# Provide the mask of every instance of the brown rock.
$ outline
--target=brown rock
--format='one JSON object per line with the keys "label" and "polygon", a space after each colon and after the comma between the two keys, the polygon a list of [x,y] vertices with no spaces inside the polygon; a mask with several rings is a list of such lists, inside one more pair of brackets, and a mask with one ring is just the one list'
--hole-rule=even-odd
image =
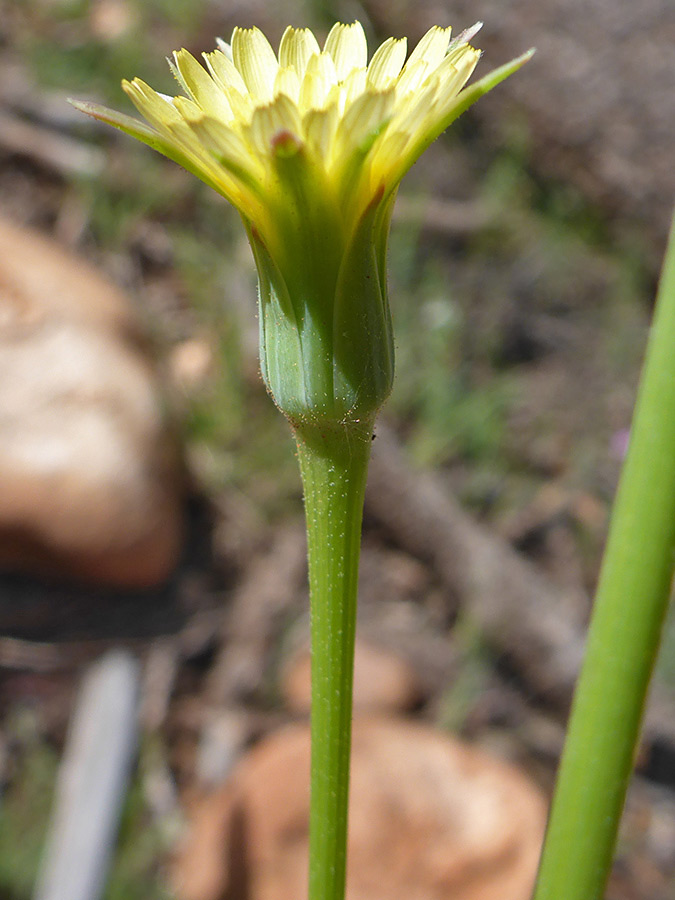
{"label": "brown rock", "polygon": [[[385,713],[404,712],[414,707],[421,697],[422,689],[414,669],[405,660],[393,653],[357,639],[355,649],[354,682],[354,712]],[[297,714],[308,714],[311,706],[311,661],[309,649],[305,646],[289,663],[282,675],[282,692],[287,708]]]}
{"label": "brown rock", "polygon": [[90,267],[39,235],[0,222],[0,563],[4,568],[39,570],[84,579],[132,586],[152,584],[167,576],[176,558],[180,524],[176,454],[165,425],[157,379],[146,355],[128,299]]}
{"label": "brown rock", "polygon": [[[347,900],[529,900],[545,823],[545,804],[540,793],[517,769],[424,726],[378,719],[357,719],[354,726]],[[309,727],[300,725],[281,730],[259,744],[242,760],[223,789],[193,806],[191,831],[174,867],[174,886],[181,900],[302,900],[306,895],[309,741]]]}
{"label": "brown rock", "polygon": [[173,349],[169,361],[170,374],[178,387],[187,392],[202,386],[211,374],[214,366],[214,354],[208,341],[202,338],[191,338],[180,343]]}

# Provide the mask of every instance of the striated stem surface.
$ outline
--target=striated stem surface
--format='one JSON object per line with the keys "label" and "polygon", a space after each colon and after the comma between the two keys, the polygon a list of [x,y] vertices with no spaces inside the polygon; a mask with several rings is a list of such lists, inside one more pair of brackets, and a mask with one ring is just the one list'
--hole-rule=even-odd
{"label": "striated stem surface", "polygon": [[343,900],[345,891],[347,827],[351,733],[353,668],[358,572],[363,504],[372,433],[372,421],[340,426],[303,426],[296,428],[296,439],[304,489],[307,530],[311,610],[312,664],[310,853],[309,900]]}

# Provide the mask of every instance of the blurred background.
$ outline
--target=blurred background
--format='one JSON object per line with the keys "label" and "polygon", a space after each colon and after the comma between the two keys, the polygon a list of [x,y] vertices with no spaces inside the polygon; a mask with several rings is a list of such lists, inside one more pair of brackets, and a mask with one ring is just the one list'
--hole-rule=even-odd
{"label": "blurred background", "polygon": [[[390,2],[186,0],[0,0],[0,898],[56,900],[54,859],[70,858],[52,808],[84,808],[63,785],[62,761],[80,753],[96,784],[106,779],[78,739],[77,714],[114,720],[95,688],[121,677],[117,762],[106,812],[111,824],[96,864],[104,887],[83,897],[206,900],[257,900],[227,867],[229,797],[217,788],[261,740],[307,718],[308,616],[300,483],[291,437],[262,387],[257,365],[256,274],[238,217],[224,201],[170,162],[73,110],[65,98],[87,99],[132,112],[119,80],[138,75],[162,92],[175,92],[165,57],[182,45],[197,55],[240,24],[261,26],[275,47],[287,23],[311,26],[323,36],[334,20],[363,22],[372,48],[391,34],[415,41],[434,23],[465,29],[480,17],[481,74],[535,45],[536,58],[458,121],[426,154],[402,184],[391,238],[389,279],[397,346],[397,382],[378,428],[365,516],[356,700],[362,715],[423,724],[509,763],[508,774],[538,799],[549,796],[629,423],[675,192],[675,7],[667,0],[600,0]],[[608,899],[675,899],[675,628],[665,640]],[[430,900],[452,897],[430,862],[418,866]],[[195,820],[205,829],[197,847],[188,843]],[[529,868],[512,898],[527,900]],[[533,818],[531,844],[540,839],[541,816]],[[499,850],[501,837],[486,833],[483,843]],[[118,834],[114,797],[123,797]]]}

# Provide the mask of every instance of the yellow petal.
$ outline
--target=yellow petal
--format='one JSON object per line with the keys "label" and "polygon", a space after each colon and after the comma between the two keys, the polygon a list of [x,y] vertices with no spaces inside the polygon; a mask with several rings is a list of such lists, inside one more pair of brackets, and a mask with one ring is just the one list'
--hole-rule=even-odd
{"label": "yellow petal", "polygon": [[396,88],[397,96],[402,97],[417,90],[427,76],[429,67],[426,61],[419,59],[411,65],[409,60],[406,64],[396,83]]}
{"label": "yellow petal", "polygon": [[189,119],[202,116],[204,112],[200,106],[193,100],[189,98],[179,96],[174,98],[173,99],[173,106],[180,114],[183,119]]}
{"label": "yellow petal", "polygon": [[204,53],[203,56],[213,79],[224,89],[236,89],[240,94],[244,94],[248,91],[246,85],[241,75],[232,61],[222,50],[216,50],[209,53]]}
{"label": "yellow petal", "polygon": [[[216,189],[220,193],[241,210],[246,209],[251,211],[262,208],[258,198],[261,189],[259,184],[250,174],[239,166],[237,160],[229,160],[225,152],[210,154],[202,134],[184,120],[180,125],[173,126],[172,131],[175,144],[182,149],[191,164],[193,172]],[[206,118],[202,113],[202,119]]]}
{"label": "yellow petal", "polygon": [[366,88],[366,75],[367,71],[364,67],[357,69],[353,69],[344,81],[337,84],[332,87],[325,101],[325,106],[335,105],[339,116],[343,116],[347,110],[355,100],[363,94]]}
{"label": "yellow petal", "polygon": [[436,80],[431,80],[424,88],[408,96],[407,100],[396,105],[396,113],[391,122],[391,132],[396,133],[400,132],[409,135],[416,135],[425,130],[429,123],[434,122],[438,115],[435,108],[436,101],[441,90]]}
{"label": "yellow petal", "polygon": [[138,110],[150,123],[162,130],[173,124],[181,121],[181,117],[171,100],[159,94],[139,78],[134,78],[132,82],[123,81],[121,85]]}
{"label": "yellow petal", "polygon": [[331,148],[334,138],[338,121],[337,108],[333,105],[323,109],[312,109],[304,115],[302,125],[304,138],[309,146],[317,155],[325,160],[329,158]]}
{"label": "yellow petal", "polygon": [[451,32],[451,28],[442,28],[438,26],[433,26],[421,39],[411,54],[406,67],[410,66],[419,60],[424,60],[430,68],[435,68],[442,60],[448,47]]}
{"label": "yellow petal", "polygon": [[265,103],[273,100],[274,84],[279,65],[274,52],[267,39],[259,29],[255,28],[248,29],[234,28],[232,40],[232,48],[233,60],[245,83],[248,90],[256,101]]}
{"label": "yellow petal", "polygon": [[335,158],[343,154],[349,155],[351,150],[360,148],[371,139],[377,131],[385,126],[390,117],[394,102],[394,91],[376,92],[369,91],[361,95],[351,106],[347,112],[340,120],[337,131],[335,145]]}
{"label": "yellow petal", "polygon": [[305,75],[301,86],[299,104],[300,108],[306,111],[313,108],[318,109],[324,106],[330,90],[337,82],[337,74],[332,57],[326,51],[310,57]]}
{"label": "yellow petal", "polygon": [[263,156],[269,157],[275,138],[284,133],[294,135],[300,144],[300,135],[302,130],[300,118],[296,105],[284,94],[280,94],[272,103],[255,109],[249,126],[245,132],[250,142],[256,151]]}
{"label": "yellow petal", "polygon": [[457,96],[473,72],[480,58],[480,51],[470,48],[451,67],[454,71],[454,75],[449,74],[437,80],[439,95],[440,115],[443,116],[456,100]]}
{"label": "yellow petal", "polygon": [[282,67],[293,66],[301,80],[304,75],[311,55],[320,54],[320,49],[315,37],[311,30],[307,28],[296,29],[288,25],[281,39],[279,50],[279,62]]}
{"label": "yellow petal", "polygon": [[366,90],[367,78],[367,68],[354,68],[341,85],[342,94],[344,99],[344,104],[343,109],[348,108],[351,103]]}
{"label": "yellow petal", "polygon": [[[166,139],[166,145],[169,150],[177,151],[181,156],[181,164],[217,190],[234,201],[240,194],[230,174],[208,153],[203,144],[171,100],[163,97],[139,79],[135,79],[131,82],[122,81],[123,88],[139,111]],[[190,115],[202,116],[201,110],[194,102],[186,98],[177,98],[183,111]]]}
{"label": "yellow petal", "polygon": [[[534,51],[530,51],[489,73],[481,79],[460,91],[451,90],[446,97],[441,84],[436,84],[439,92],[433,108],[425,119],[422,126],[416,133],[412,134],[404,152],[400,154],[396,166],[391,170],[389,178],[390,184],[396,185],[425,149],[461,114],[480,98],[491,90],[516,71],[530,59]],[[476,62],[467,55],[466,62],[467,68],[459,77],[468,77],[470,65]],[[480,55],[478,50],[473,50],[475,54]]]}
{"label": "yellow petal", "polygon": [[230,89],[227,93],[228,101],[232,108],[236,123],[243,124],[249,123],[255,107],[255,103],[252,99],[250,94],[246,93],[242,95],[234,89]]}
{"label": "yellow petal", "polygon": [[275,80],[274,91],[275,97],[280,94],[284,94],[290,98],[297,104],[300,92],[300,80],[296,71],[295,67],[291,66],[279,67]]}
{"label": "yellow petal", "polygon": [[186,120],[179,116],[179,119],[166,126],[164,130],[171,147],[178,151],[184,159],[183,165],[218,191],[231,199],[238,192],[231,176],[208,152],[199,138],[194,132]]}
{"label": "yellow petal", "polygon": [[399,163],[402,155],[410,142],[409,134],[399,131],[391,132],[387,130],[382,141],[375,149],[371,167],[374,180],[390,181],[390,171],[395,170]]}
{"label": "yellow petal", "polygon": [[223,164],[228,168],[239,173],[245,173],[247,182],[249,178],[257,179],[262,177],[264,170],[256,156],[250,152],[250,148],[246,141],[235,131],[220,120],[203,114],[187,119],[190,126],[204,146]]}
{"label": "yellow petal", "polygon": [[389,38],[375,52],[368,67],[367,79],[369,86],[378,89],[383,89],[390,85],[391,80],[398,77],[404,64],[407,50],[407,42],[405,38],[401,39]]}
{"label": "yellow petal", "polygon": [[218,82],[225,93],[236,120],[245,123],[249,122],[254,108],[254,102],[242,77],[231,58],[231,47],[219,38],[217,40],[220,49],[204,55],[209,70],[214,78]]}
{"label": "yellow petal", "polygon": [[367,42],[363,28],[358,21],[348,25],[336,23],[330,31],[325,43],[324,50],[330,54],[334,60],[339,82],[345,79],[352,69],[367,67]]}
{"label": "yellow petal", "polygon": [[176,66],[190,95],[203,110],[214,117],[222,117],[225,121],[229,121],[233,118],[232,109],[221,88],[191,54],[184,49],[174,54]]}

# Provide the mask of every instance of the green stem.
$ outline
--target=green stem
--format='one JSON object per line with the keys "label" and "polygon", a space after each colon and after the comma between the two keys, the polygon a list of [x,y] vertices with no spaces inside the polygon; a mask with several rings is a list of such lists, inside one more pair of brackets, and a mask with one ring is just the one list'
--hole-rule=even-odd
{"label": "green stem", "polygon": [[345,890],[347,825],[352,706],[353,665],[358,571],[363,503],[372,432],[372,422],[343,426],[302,426],[296,428],[296,438],[304,488],[308,543],[311,613],[312,651],[311,778],[309,900],[343,900]]}
{"label": "green stem", "polygon": [[631,431],[630,443],[617,494],[589,632],[586,655],[575,696],[534,900],[600,900],[604,892],[640,728],[647,689],[658,649],[672,581],[675,555],[675,225],[667,253]]}

